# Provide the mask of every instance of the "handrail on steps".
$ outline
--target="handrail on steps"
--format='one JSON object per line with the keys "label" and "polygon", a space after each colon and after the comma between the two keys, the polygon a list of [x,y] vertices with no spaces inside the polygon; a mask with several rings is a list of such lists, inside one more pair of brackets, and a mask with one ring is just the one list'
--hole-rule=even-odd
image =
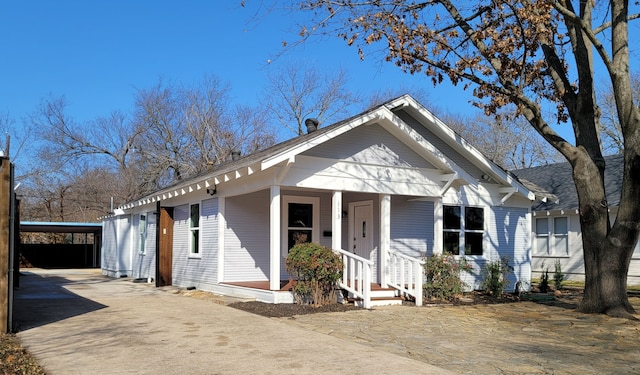
{"label": "handrail on steps", "polygon": [[343,275],[339,282],[339,286],[357,297],[361,298],[363,302],[363,307],[367,309],[371,307],[371,286],[372,272],[374,263],[372,261],[359,256],[342,249],[334,249],[335,252],[341,254],[343,262]]}
{"label": "handrail on steps", "polygon": [[388,264],[386,276],[387,285],[396,289],[403,293],[413,296],[417,307],[423,305],[423,294],[424,272],[423,266],[425,262],[423,260],[408,256],[390,249],[387,252],[388,255],[387,260]]}

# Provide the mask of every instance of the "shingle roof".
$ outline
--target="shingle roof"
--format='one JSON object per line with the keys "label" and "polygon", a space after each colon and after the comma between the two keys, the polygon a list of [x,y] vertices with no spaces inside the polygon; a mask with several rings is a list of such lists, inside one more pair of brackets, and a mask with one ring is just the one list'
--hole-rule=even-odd
{"label": "shingle roof", "polygon": [[[532,209],[536,211],[565,210],[571,210],[578,209],[578,199],[576,190],[572,176],[572,169],[568,162],[510,171],[526,186],[535,192],[537,196],[547,196],[547,202],[536,201]],[[606,169],[605,170],[605,187],[609,206],[616,207],[619,205],[621,186],[622,188],[623,164],[623,154],[605,156]]]}

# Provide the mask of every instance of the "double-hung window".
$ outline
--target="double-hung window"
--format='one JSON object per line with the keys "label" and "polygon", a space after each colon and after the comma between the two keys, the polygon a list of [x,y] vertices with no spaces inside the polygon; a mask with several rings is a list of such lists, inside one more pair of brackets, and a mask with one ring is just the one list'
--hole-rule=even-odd
{"label": "double-hung window", "polygon": [[545,217],[535,219],[535,254],[542,256],[548,255],[555,256],[564,256],[568,255],[568,232],[569,222],[568,217],[561,216],[551,218]]}
{"label": "double-hung window", "polygon": [[190,234],[190,245],[189,250],[191,256],[200,256],[200,204],[192,204],[190,207],[190,218],[189,222]]}
{"label": "double-hung window", "polygon": [[298,243],[319,242],[319,197],[284,196],[283,203],[284,234],[286,249],[283,250],[284,255],[288,254],[288,250]]}
{"label": "double-hung window", "polygon": [[456,255],[483,255],[484,224],[484,208],[474,207],[450,206],[445,205],[443,208],[443,240],[444,252],[450,253]]}

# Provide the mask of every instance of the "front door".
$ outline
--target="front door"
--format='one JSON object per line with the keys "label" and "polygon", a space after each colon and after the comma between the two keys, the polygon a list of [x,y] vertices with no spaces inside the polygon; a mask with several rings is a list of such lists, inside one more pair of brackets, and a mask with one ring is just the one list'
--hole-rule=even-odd
{"label": "front door", "polygon": [[361,202],[353,202],[349,204],[350,209],[349,218],[350,216],[349,227],[350,249],[354,254],[366,259],[371,259],[371,252],[373,249],[373,209],[372,201],[363,201]]}
{"label": "front door", "polygon": [[160,210],[160,216],[158,228],[158,247],[157,272],[156,287],[172,285],[172,262],[173,228],[174,224],[173,215],[173,208],[168,208],[162,207]]}

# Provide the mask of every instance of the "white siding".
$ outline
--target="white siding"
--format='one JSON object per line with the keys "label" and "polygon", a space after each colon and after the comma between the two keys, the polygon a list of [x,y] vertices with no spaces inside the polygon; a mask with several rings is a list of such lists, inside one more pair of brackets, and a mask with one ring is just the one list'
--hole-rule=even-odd
{"label": "white siding", "polygon": [[420,134],[425,139],[435,146],[436,148],[468,173],[475,177],[479,178],[484,173],[468,159],[457,152],[450,146],[424,126],[405,111],[403,110],[399,110],[394,112],[397,115],[408,125]]}
{"label": "white siding", "polygon": [[412,201],[407,197],[400,197],[394,196],[391,200],[391,249],[412,257],[420,258],[426,254],[431,254],[433,249],[434,229],[434,203],[427,201]]}
{"label": "white siding", "polygon": [[269,279],[269,191],[264,190],[255,193],[234,197],[226,198],[225,207],[227,226],[225,233],[225,250],[224,254],[225,270],[224,277],[226,282],[243,281],[263,281]]}
{"label": "white siding", "polygon": [[[507,290],[514,290],[517,281],[521,282],[523,288],[530,287],[531,269],[530,238],[531,233],[528,209],[509,207],[492,207],[490,211],[488,227],[489,231],[485,240],[484,254],[481,260],[476,261],[477,270],[482,270],[487,261],[496,261],[503,257],[507,257],[514,270],[508,277],[508,283]],[[481,277],[475,277],[475,285],[476,289],[482,281]]]}
{"label": "white siding", "polygon": [[118,236],[117,232],[118,228],[118,221],[117,217],[111,217],[103,220],[102,248],[101,251],[101,267],[104,274],[114,277],[118,277],[117,273],[119,269],[118,264],[118,250],[117,248],[118,244],[117,240]]}
{"label": "white siding", "polygon": [[[155,255],[156,233],[156,212],[147,212],[145,213],[134,215],[133,224],[133,277],[138,278],[155,278]],[[140,225],[141,225],[140,215],[145,215],[146,219],[145,240],[144,253],[141,252],[141,240],[142,238]]]}
{"label": "white siding", "polygon": [[117,276],[131,276],[132,270],[132,247],[133,245],[132,240],[131,217],[129,214],[118,217],[117,252],[117,259],[119,275]]}
{"label": "white siding", "polygon": [[429,168],[434,168],[431,164],[377,124],[364,127],[359,127],[349,131],[337,138],[333,139],[303,153],[304,155],[320,157],[367,164],[406,167]]}
{"label": "white siding", "polygon": [[217,273],[218,245],[217,237],[218,205],[218,200],[215,198],[193,203],[200,203],[200,253],[196,256],[191,256],[189,246],[189,215],[190,205],[185,205],[174,208],[174,220],[173,265],[172,276],[174,286],[187,287],[193,286],[199,289],[207,290],[209,286],[217,283]]}

